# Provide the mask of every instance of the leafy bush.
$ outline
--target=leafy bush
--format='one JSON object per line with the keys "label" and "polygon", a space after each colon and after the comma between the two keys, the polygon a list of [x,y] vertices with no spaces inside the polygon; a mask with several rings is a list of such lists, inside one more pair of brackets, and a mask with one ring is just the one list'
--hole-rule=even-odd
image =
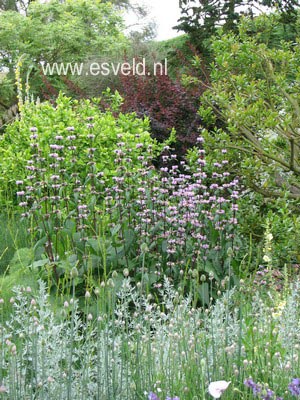
{"label": "leafy bush", "polygon": [[[290,43],[282,41],[275,48],[271,33],[279,26],[280,16],[276,14],[258,16],[253,20],[245,18],[240,24],[238,34],[221,34],[214,39],[211,46],[215,57],[210,76],[211,82],[210,88],[203,94],[199,113],[209,129],[203,129],[202,134],[206,140],[206,149],[209,157],[216,162],[224,147],[228,152],[228,170],[238,174],[245,189],[242,198],[242,213],[240,217],[240,231],[246,239],[245,250],[250,234],[257,250],[262,249],[265,226],[269,223],[274,237],[273,257],[274,267],[283,267],[284,263],[291,264],[296,262],[299,256],[299,249],[294,239],[298,228],[298,217],[294,215],[298,211],[300,198],[299,183],[300,172],[299,167],[299,64],[300,50],[299,43]],[[218,119],[223,121],[223,127],[218,127],[216,123]],[[263,263],[262,259],[256,259],[257,264]]]}
{"label": "leafy bush", "polygon": [[[171,131],[175,127],[177,140],[176,147],[177,154],[183,155],[187,149],[195,145],[198,134],[199,118],[197,114],[200,96],[204,90],[204,86],[198,86],[196,90],[184,86],[178,76],[174,78],[168,75],[168,71],[164,67],[164,61],[162,61],[163,68],[161,72],[158,67],[156,77],[150,67],[146,69],[146,76],[132,74],[120,77],[121,83],[120,92],[124,98],[124,102],[122,109],[127,112],[135,112],[140,116],[145,116],[150,119],[152,136],[160,141],[166,140]],[[186,60],[181,60],[185,64]],[[191,74],[191,69],[187,68]]]}
{"label": "leafy bush", "polygon": [[278,15],[272,15],[268,16],[262,15],[255,20],[256,26],[264,27],[264,31],[253,36],[249,34],[248,27],[253,25],[252,21],[244,20],[239,27],[239,35],[229,34],[216,38],[212,45],[214,52],[215,60],[211,73],[211,86],[203,95],[200,113],[204,119],[213,123],[216,116],[222,119],[226,125],[225,129],[210,132],[211,142],[217,147],[223,146],[229,149],[233,161],[231,168],[238,169],[246,185],[266,197],[283,197],[286,191],[289,199],[299,199],[299,146],[298,142],[299,134],[298,130],[299,120],[299,92],[298,88],[300,48],[299,44],[282,42],[280,48],[270,48],[266,39],[263,34],[272,29],[278,22]]}
{"label": "leafy bush", "polygon": [[[126,146],[132,148],[132,154],[133,168],[141,165],[138,159],[143,149],[135,147],[141,142],[146,147],[152,145],[153,155],[157,155],[162,147],[150,137],[148,120],[137,119],[134,114],[126,114],[119,113],[116,118],[113,110],[117,111],[121,98],[116,95],[112,96],[108,93],[105,101],[112,101],[110,110],[102,113],[99,108],[100,99],[76,101],[66,97],[62,94],[58,97],[55,106],[48,102],[38,103],[28,102],[23,106],[20,119],[10,125],[0,139],[1,175],[0,180],[1,184],[0,203],[3,207],[7,201],[11,203],[15,200],[16,186],[15,181],[24,179],[30,170],[26,165],[32,154],[31,140],[30,136],[38,132],[34,146],[38,145],[44,157],[57,152],[64,158],[63,163],[67,173],[78,172],[81,177],[86,176],[92,166],[87,165],[88,159],[88,143],[95,148],[95,165],[103,174],[105,180],[110,180],[115,172],[115,152],[120,135]],[[65,149],[56,150],[61,138],[67,141]],[[75,146],[77,156],[76,163],[72,161],[73,151],[69,146]],[[47,169],[49,165],[46,163],[43,167]],[[74,140],[73,135],[77,136]]]}

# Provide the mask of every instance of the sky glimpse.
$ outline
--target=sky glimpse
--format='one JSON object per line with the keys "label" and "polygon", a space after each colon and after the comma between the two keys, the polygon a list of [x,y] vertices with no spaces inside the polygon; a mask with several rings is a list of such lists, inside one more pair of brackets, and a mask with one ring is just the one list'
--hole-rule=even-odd
{"label": "sky glimpse", "polygon": [[[149,19],[155,20],[157,27],[157,35],[156,40],[166,40],[179,35],[179,33],[171,28],[176,25],[179,18],[180,17],[179,0],[140,0],[135,2],[137,3],[145,5],[149,11]],[[137,21],[132,15],[126,17],[127,23],[131,24]]]}

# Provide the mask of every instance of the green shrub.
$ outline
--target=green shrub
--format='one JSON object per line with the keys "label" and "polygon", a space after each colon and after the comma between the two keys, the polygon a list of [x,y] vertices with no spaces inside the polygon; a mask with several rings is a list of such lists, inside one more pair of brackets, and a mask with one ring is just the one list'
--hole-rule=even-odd
{"label": "green shrub", "polygon": [[[76,145],[77,155],[76,170],[81,177],[86,175],[89,169],[88,162],[88,143],[92,143],[93,148],[95,148],[95,158],[97,170],[103,172],[104,178],[109,181],[115,172],[115,152],[118,142],[122,139],[126,148],[131,148],[132,168],[142,165],[138,158],[146,147],[152,145],[153,155],[158,154],[163,145],[158,143],[150,137],[148,119],[143,120],[136,118],[135,114],[128,114],[116,113],[122,100],[117,94],[111,96],[108,92],[111,109],[100,111],[100,99],[76,101],[61,94],[54,105],[49,102],[38,103],[28,102],[23,106],[20,119],[16,121],[8,127],[5,133],[0,139],[1,172],[0,177],[0,206],[4,206],[7,202],[14,204],[16,189],[16,181],[24,179],[27,175],[26,166],[27,162],[31,157],[33,150],[30,144],[30,136],[36,131],[38,135],[37,143],[43,155],[50,154],[56,151],[50,146],[56,142],[56,138],[61,136],[65,139],[69,136],[76,135],[76,142],[69,145]],[[74,167],[72,151],[69,151],[64,160],[64,168],[69,172],[74,171]],[[135,145],[140,143],[144,145],[140,148]],[[93,141],[89,136],[94,135]]]}
{"label": "green shrub", "polygon": [[[207,128],[202,131],[205,141],[208,157],[215,162],[219,160],[222,149],[226,149],[228,156],[228,170],[238,175],[245,189],[241,199],[241,211],[239,221],[240,236],[245,238],[244,245],[245,252],[250,253],[254,264],[263,264],[262,255],[264,232],[268,223],[274,237],[273,246],[273,267],[281,267],[285,264],[294,264],[299,256],[299,247],[296,240],[299,223],[299,202],[300,198],[299,181],[300,174],[299,165],[300,161],[299,152],[299,103],[300,49],[299,42],[278,41],[275,47],[273,34],[280,28],[280,14],[269,14],[252,19],[246,18],[242,19],[237,33],[220,34],[211,42],[215,61],[211,65],[210,86],[201,99],[202,104],[199,111],[203,121]],[[251,235],[254,247],[250,250],[247,243]]]}

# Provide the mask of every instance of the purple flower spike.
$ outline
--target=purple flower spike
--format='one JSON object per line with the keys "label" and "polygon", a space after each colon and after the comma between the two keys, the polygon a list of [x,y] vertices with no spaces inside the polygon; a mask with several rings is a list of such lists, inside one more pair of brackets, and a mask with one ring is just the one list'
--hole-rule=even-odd
{"label": "purple flower spike", "polygon": [[300,378],[294,378],[290,384],[289,383],[288,388],[290,392],[293,396],[299,396],[300,394]]}
{"label": "purple flower spike", "polygon": [[274,395],[274,392],[272,391],[273,390],[267,389],[267,394],[262,397],[262,400],[272,400]]}
{"label": "purple flower spike", "polygon": [[158,396],[156,394],[152,392],[150,392],[148,396],[148,400],[159,400]]}
{"label": "purple flower spike", "polygon": [[[253,393],[253,395],[258,397],[259,399],[264,400],[283,400],[283,398],[281,397],[275,397],[275,394],[273,390],[269,389],[269,388],[256,383],[250,378],[244,381],[245,386],[246,386],[252,389]],[[290,387],[293,383],[293,381],[289,386],[290,389]],[[300,380],[298,380],[299,385],[300,384]]]}
{"label": "purple flower spike", "polygon": [[256,383],[250,378],[251,379],[247,379],[244,381],[244,385],[252,389],[254,395],[256,395],[261,392],[261,390],[260,386]]}

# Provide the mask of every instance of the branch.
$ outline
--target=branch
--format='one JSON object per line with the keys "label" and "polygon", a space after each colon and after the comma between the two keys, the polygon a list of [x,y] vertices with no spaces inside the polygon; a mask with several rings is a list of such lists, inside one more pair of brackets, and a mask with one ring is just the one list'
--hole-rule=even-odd
{"label": "branch", "polygon": [[257,186],[255,183],[251,182],[247,185],[251,188],[256,192],[263,195],[264,197],[273,198],[283,198],[288,197],[289,199],[298,200],[300,199],[300,192],[299,194],[288,192],[288,195],[285,191],[285,193],[281,193],[277,191],[271,191],[267,189],[262,188],[261,186]]}
{"label": "branch", "polygon": [[[283,159],[267,152],[263,148],[261,144],[252,131],[248,127],[244,126],[238,126],[235,128],[239,129],[242,135],[246,140],[253,148],[257,153],[259,157],[264,157],[268,159],[276,162],[286,169],[286,170],[291,171],[300,176],[300,169],[294,165],[292,166]],[[207,103],[215,112],[223,122],[227,123],[227,118],[224,117],[224,113],[215,105],[211,102],[207,101]],[[229,107],[226,109],[229,110]]]}

